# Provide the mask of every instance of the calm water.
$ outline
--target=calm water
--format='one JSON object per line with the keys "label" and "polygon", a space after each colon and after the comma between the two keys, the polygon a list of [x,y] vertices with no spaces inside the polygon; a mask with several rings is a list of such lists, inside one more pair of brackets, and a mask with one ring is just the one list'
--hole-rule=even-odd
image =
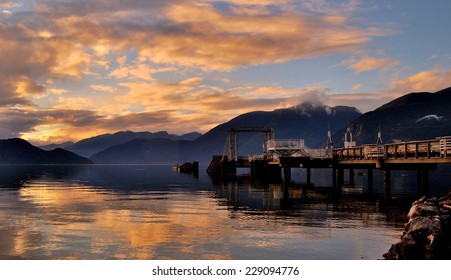
{"label": "calm water", "polygon": [[[179,174],[169,166],[130,165],[124,166],[93,165],[89,166],[76,166],[0,167],[0,259],[315,259],[380,259],[392,244],[399,240],[411,200],[396,200],[388,203],[378,198],[376,187],[374,197],[359,193],[359,186],[350,190],[345,189],[341,197],[334,196],[329,192],[328,183],[324,174],[313,173],[314,188],[305,189],[298,186],[291,188],[287,195],[279,184],[262,185],[253,183],[244,176],[233,182],[217,182],[206,175],[202,168],[199,175]],[[302,182],[303,170],[293,170],[293,178]],[[357,176],[355,183],[365,189],[363,176]]]}

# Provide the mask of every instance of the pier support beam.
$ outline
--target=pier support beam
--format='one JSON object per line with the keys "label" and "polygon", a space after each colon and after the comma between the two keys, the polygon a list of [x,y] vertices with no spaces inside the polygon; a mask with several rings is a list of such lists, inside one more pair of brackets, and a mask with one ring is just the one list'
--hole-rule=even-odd
{"label": "pier support beam", "polygon": [[417,170],[417,188],[419,196],[428,195],[429,191],[429,173],[428,169],[421,169]]}
{"label": "pier support beam", "polygon": [[270,177],[268,165],[267,161],[263,160],[255,160],[251,162],[250,161],[251,177],[251,178],[253,182],[258,181],[263,182],[267,182]]}
{"label": "pier support beam", "polygon": [[338,189],[339,187],[340,191],[344,183],[344,169],[342,168],[338,168],[337,183]]}
{"label": "pier support beam", "polygon": [[373,169],[369,168],[368,169],[368,179],[367,177],[368,181],[368,192],[369,194],[373,194]]}
{"label": "pier support beam", "polygon": [[267,168],[268,172],[268,177],[269,182],[275,182],[280,183],[282,180],[281,173],[281,169],[279,165],[273,164],[268,164]]}
{"label": "pier support beam", "polygon": [[234,160],[230,161],[228,161],[227,164],[227,173],[231,176],[236,176],[237,172],[237,162]]}
{"label": "pier support beam", "polygon": [[349,182],[350,186],[355,186],[354,175],[355,175],[354,173],[354,169],[350,168],[352,169],[349,169]]}
{"label": "pier support beam", "polygon": [[283,182],[285,187],[287,187],[291,185],[291,167],[286,165],[287,166],[283,166]]}
{"label": "pier support beam", "polygon": [[423,193],[424,191],[423,195],[428,195],[429,193],[429,170],[425,169],[423,169],[423,177],[422,175],[423,179]]}
{"label": "pier support beam", "polygon": [[291,185],[291,168],[289,165],[285,165],[283,166],[282,167],[283,173],[282,184],[283,194],[284,198],[288,199],[290,197],[289,192],[289,188]]}
{"label": "pier support beam", "polygon": [[312,168],[308,167],[306,169],[306,174],[307,186],[310,186],[311,184],[311,169]]}
{"label": "pier support beam", "polygon": [[391,199],[391,182],[390,177],[391,173],[389,169],[385,169],[384,172],[384,196],[387,200]]}
{"label": "pier support beam", "polygon": [[337,170],[335,166],[332,169],[332,186],[335,191],[337,188]]}
{"label": "pier support beam", "polygon": [[340,194],[343,186],[344,180],[344,175],[343,168],[336,168],[335,166],[333,167],[332,168],[332,188],[334,193],[336,194]]}
{"label": "pier support beam", "polygon": [[342,190],[342,188],[344,181],[344,171],[342,168],[338,168],[334,167],[333,170],[333,192],[336,194],[340,194]]}

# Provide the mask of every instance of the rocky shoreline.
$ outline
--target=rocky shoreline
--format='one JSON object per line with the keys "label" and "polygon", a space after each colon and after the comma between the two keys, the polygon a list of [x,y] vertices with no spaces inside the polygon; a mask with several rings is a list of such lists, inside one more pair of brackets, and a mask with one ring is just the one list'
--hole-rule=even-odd
{"label": "rocky shoreline", "polygon": [[383,254],[384,259],[395,260],[421,259],[423,260],[446,259],[451,259],[451,190],[447,195],[439,199],[423,197],[413,203],[407,216],[408,220],[403,234],[399,243],[393,244],[387,253]]}

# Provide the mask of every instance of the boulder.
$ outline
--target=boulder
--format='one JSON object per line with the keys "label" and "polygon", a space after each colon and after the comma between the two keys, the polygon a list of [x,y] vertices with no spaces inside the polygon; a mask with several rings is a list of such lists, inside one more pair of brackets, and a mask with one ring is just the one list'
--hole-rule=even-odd
{"label": "boulder", "polygon": [[386,259],[451,259],[451,223],[450,219],[451,203],[451,192],[446,196],[439,199],[434,197],[430,198],[423,197],[413,203],[407,216],[408,220],[400,242],[392,245],[388,252],[382,256]]}

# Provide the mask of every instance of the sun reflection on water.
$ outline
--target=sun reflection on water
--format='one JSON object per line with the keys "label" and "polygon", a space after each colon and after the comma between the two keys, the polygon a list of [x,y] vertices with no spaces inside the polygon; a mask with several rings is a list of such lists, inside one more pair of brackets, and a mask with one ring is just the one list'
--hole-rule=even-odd
{"label": "sun reflection on water", "polygon": [[[102,191],[98,193],[95,188],[87,186],[63,186],[50,182],[29,182],[26,187],[19,190],[18,196],[20,201],[27,203],[28,207],[33,209],[30,218],[33,223],[29,229],[34,228],[42,234],[42,241],[54,244],[53,248],[48,248],[44,251],[54,250],[56,255],[63,258],[103,258],[107,255],[121,259],[125,258],[148,259],[158,258],[154,253],[162,247],[180,251],[182,255],[189,256],[194,253],[193,244],[201,244],[210,240],[219,240],[227,231],[226,227],[219,232],[215,224],[227,218],[226,212],[211,212],[216,206],[214,199],[189,193],[167,194],[163,200],[160,192],[136,195]],[[19,255],[27,254],[24,239],[28,238],[27,233],[17,235],[14,254]],[[222,254],[219,258],[229,258]],[[30,255],[32,259],[40,256]],[[206,252],[211,258],[213,253]]]}

